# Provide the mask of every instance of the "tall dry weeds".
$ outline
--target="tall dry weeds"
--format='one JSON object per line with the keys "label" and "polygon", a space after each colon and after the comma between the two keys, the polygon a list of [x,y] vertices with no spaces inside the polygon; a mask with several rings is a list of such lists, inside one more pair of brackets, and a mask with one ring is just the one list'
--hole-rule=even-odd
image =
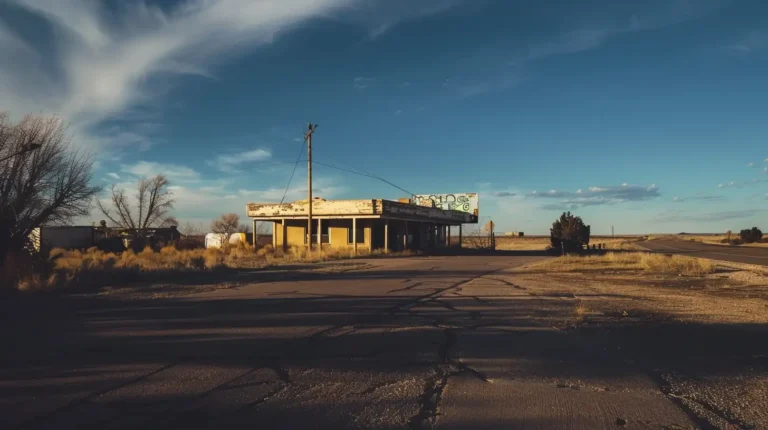
{"label": "tall dry weeds", "polygon": [[601,256],[576,256],[570,255],[546,261],[535,267],[548,271],[572,272],[594,270],[640,270],[650,273],[669,275],[696,276],[703,276],[715,272],[717,266],[712,260],[675,255],[654,254],[643,252],[629,252],[615,253],[611,252]]}

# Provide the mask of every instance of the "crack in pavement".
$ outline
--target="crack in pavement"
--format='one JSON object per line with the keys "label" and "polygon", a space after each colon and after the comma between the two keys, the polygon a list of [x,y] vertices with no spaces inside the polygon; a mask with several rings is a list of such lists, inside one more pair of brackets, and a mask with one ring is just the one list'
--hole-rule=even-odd
{"label": "crack in pavement", "polygon": [[483,279],[486,279],[494,281],[499,282],[512,287],[516,289],[523,290],[527,290],[527,288],[520,286],[508,281],[503,279],[487,277],[483,277]]}
{"label": "crack in pavement", "polygon": [[34,417],[28,421],[18,424],[16,428],[29,428],[42,423],[54,417],[59,414],[71,409],[87,403],[96,398],[106,394],[112,391],[120,389],[141,381],[154,375],[169,369],[177,365],[182,363],[182,361],[178,361],[162,366],[152,371],[140,376],[102,390],[97,391],[68,403],[45,414]]}
{"label": "crack in pavement", "polygon": [[395,292],[406,291],[410,290],[416,287],[423,285],[423,282],[417,282],[410,286],[398,289],[387,291],[387,294]]}

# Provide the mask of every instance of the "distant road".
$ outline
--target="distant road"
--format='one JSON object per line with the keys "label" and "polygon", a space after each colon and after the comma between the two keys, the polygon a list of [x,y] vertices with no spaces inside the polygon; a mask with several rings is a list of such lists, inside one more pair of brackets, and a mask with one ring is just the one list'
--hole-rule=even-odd
{"label": "distant road", "polygon": [[714,245],[697,242],[682,240],[678,238],[669,237],[640,242],[639,245],[652,251],[677,254],[733,262],[768,266],[768,248],[759,248],[727,246]]}

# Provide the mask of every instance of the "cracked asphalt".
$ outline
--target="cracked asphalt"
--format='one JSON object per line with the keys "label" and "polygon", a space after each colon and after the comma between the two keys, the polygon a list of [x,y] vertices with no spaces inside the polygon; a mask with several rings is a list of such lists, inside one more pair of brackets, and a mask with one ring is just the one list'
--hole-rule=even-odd
{"label": "cracked asphalt", "polygon": [[591,334],[570,330],[563,322],[573,317],[574,297],[535,294],[517,283],[511,269],[546,257],[531,254],[515,256],[428,257],[375,260],[367,270],[319,275],[315,278],[253,283],[180,297],[129,300],[116,295],[70,295],[40,302],[23,300],[9,305],[2,331],[5,346],[0,373],[0,428],[39,429],[193,429],[214,428],[325,429],[356,428],[386,429],[597,428],[694,428],[705,425],[669,391],[654,370],[628,360],[626,354]]}

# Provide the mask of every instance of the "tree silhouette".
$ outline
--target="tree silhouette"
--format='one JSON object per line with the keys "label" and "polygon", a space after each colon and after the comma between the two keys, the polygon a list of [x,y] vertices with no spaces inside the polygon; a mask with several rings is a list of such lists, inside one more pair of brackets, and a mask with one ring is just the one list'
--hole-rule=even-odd
{"label": "tree silhouette", "polygon": [[581,250],[583,245],[588,245],[590,238],[590,225],[585,225],[580,217],[574,215],[569,212],[564,212],[559,219],[554,222],[550,231],[550,238],[552,247],[561,251],[570,252]]}

